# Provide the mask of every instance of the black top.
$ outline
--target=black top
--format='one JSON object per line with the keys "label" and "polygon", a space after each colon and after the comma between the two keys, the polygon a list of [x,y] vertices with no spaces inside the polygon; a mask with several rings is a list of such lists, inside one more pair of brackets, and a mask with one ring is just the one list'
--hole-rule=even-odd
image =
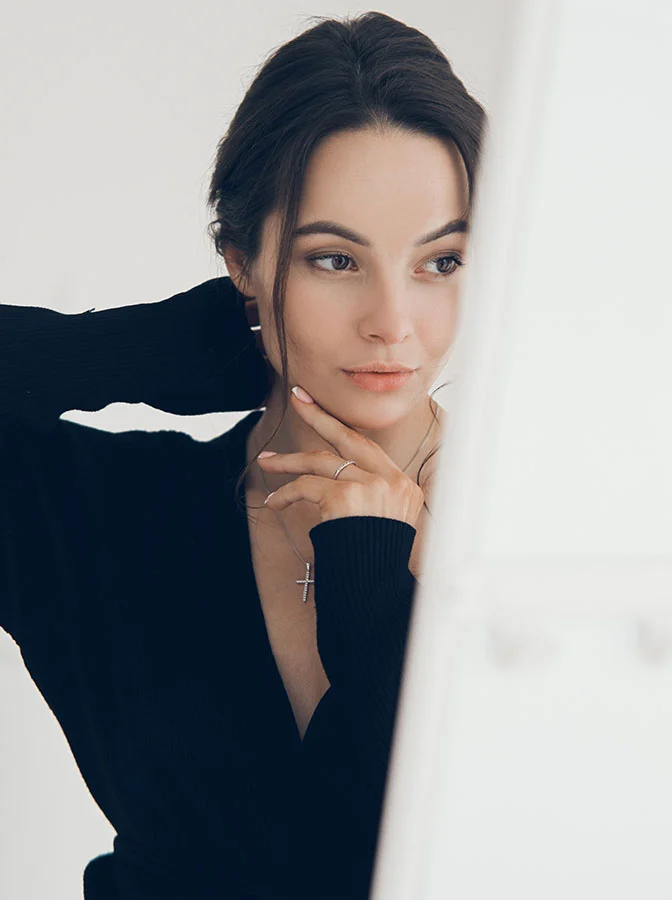
{"label": "black top", "polygon": [[[416,529],[401,520],[370,516],[333,518],[312,528],[318,649],[330,685],[301,740],[269,641],[252,566],[247,520],[234,501],[234,483],[245,464],[246,435],[260,417],[269,386],[264,362],[230,279],[224,276],[160,302],[69,315],[37,307],[0,306],[0,624],[17,642],[29,673],[60,724],[91,794],[115,830],[114,851],[91,860],[84,873],[85,900],[324,900],[368,897],[415,581],[408,565]],[[178,415],[253,409],[224,434],[205,443],[173,431],[111,433],[58,418],[67,409],[97,410],[114,401],[143,402]]]}

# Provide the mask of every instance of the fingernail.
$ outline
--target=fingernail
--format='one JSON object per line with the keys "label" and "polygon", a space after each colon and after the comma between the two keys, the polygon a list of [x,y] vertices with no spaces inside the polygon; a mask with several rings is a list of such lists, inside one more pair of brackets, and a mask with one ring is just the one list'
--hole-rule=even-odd
{"label": "fingernail", "polygon": [[275,493],[275,491],[268,494],[268,495],[264,502],[264,504],[265,506],[273,494]]}
{"label": "fingernail", "polygon": [[313,399],[304,389],[297,385],[292,388],[292,393],[300,400],[307,403],[314,403]]}
{"label": "fingernail", "polygon": [[277,452],[271,451],[267,451],[267,450],[259,453],[257,458],[260,459],[268,457],[275,455],[277,455]]}

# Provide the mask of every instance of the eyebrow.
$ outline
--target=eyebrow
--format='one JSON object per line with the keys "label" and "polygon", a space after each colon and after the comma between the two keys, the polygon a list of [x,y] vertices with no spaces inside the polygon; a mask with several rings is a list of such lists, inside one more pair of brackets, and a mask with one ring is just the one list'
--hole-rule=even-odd
{"label": "eyebrow", "polygon": [[[316,234],[334,234],[354,243],[367,247],[372,246],[370,241],[356,232],[338,223],[327,220],[319,220],[298,227],[293,233],[295,237]],[[415,242],[413,246],[421,246],[454,233],[467,233],[469,226],[467,220],[460,218],[451,221],[431,232],[423,236]]]}

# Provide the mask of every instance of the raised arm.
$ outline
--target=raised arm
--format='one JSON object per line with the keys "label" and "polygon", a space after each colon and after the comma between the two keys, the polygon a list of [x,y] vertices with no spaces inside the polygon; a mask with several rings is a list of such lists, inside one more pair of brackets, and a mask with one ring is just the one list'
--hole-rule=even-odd
{"label": "raised arm", "polygon": [[179,432],[107,432],[58,418],[69,409],[97,410],[114,401],[143,402],[165,411],[186,415],[211,412],[254,409],[263,403],[270,382],[266,363],[258,348],[244,308],[238,303],[229,277],[214,279],[160,302],[69,315],[43,308],[0,304],[0,625],[20,643],[30,616],[36,616],[42,592],[36,575],[55,560],[78,559],[78,551],[90,537],[89,526],[99,528],[101,516],[97,506],[101,490],[126,492],[132,500],[142,488],[142,472],[153,472],[156,455],[192,438]]}
{"label": "raised arm", "polygon": [[112,402],[143,402],[167,412],[185,415],[253,409],[262,404],[270,385],[268,369],[251,328],[245,308],[238,304],[232,282],[227,276],[213,279],[163,301],[69,315],[48,309],[0,304],[0,427],[5,428],[8,417],[28,420],[44,428],[53,427],[61,413],[71,409],[98,410]]}

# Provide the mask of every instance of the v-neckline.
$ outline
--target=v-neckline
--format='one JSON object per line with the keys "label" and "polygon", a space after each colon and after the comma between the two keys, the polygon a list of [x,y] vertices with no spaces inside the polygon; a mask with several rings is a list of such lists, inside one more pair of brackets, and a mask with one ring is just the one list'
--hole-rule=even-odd
{"label": "v-neckline", "polygon": [[[329,692],[329,687],[315,708],[302,737],[296,720],[287,689],[282,678],[278,664],[274,654],[262,606],[253,563],[251,542],[247,512],[247,484],[244,478],[239,490],[239,495],[244,511],[244,519],[241,525],[243,532],[241,537],[248,582],[252,587],[255,600],[254,605],[254,615],[264,639],[264,649],[279,695],[283,697],[288,721],[300,750],[303,745],[314,721],[320,705]],[[247,463],[247,442],[251,431],[266,410],[262,409],[253,411],[235,423],[232,429],[233,435],[233,451],[229,457],[233,468],[231,486],[235,487],[236,479]]]}

